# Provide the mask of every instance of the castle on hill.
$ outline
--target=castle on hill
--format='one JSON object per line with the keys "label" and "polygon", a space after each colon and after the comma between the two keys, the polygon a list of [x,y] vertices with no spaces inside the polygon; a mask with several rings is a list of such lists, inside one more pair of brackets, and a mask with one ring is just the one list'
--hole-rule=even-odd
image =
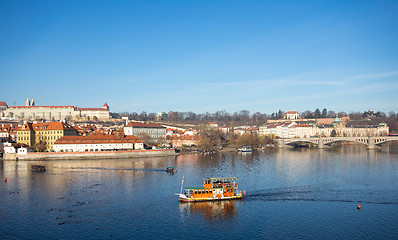
{"label": "castle on hill", "polygon": [[44,120],[49,121],[72,120],[106,120],[110,118],[110,113],[108,104],[106,103],[100,108],[81,108],[73,106],[37,106],[33,98],[30,101],[28,97],[24,106],[9,106],[4,102],[0,102],[0,117],[4,118],[20,120]]}

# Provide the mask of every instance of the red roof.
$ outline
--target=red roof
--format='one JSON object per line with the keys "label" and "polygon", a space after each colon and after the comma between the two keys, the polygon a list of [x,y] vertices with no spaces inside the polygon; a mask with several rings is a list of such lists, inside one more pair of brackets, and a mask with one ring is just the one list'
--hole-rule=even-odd
{"label": "red roof", "polygon": [[76,110],[81,111],[108,111],[107,109],[101,108],[76,108]]}
{"label": "red roof", "polygon": [[165,128],[165,127],[156,123],[148,122],[130,122],[125,126],[128,127],[145,128]]}
{"label": "red roof", "polygon": [[288,111],[284,114],[299,114],[299,112],[295,111]]}
{"label": "red roof", "polygon": [[8,108],[74,108],[74,106],[11,106]]}
{"label": "red roof", "polygon": [[35,130],[33,131],[48,130],[77,130],[73,128],[73,127],[66,123],[62,122],[46,122],[42,123],[26,123],[17,130],[20,131],[28,131]]}
{"label": "red roof", "polygon": [[60,138],[56,140],[55,144],[89,144],[114,143],[142,143],[142,142],[138,137],[131,135],[121,138],[115,135],[103,134],[91,134],[93,135],[83,136],[65,136]]}
{"label": "red roof", "polygon": [[0,127],[0,132],[10,132],[14,130],[16,130],[14,129],[18,127],[14,125],[16,125],[17,124],[12,125],[14,124],[2,124]]}
{"label": "red roof", "polygon": [[103,107],[109,107],[105,101],[105,105],[104,103]]}
{"label": "red roof", "polygon": [[310,127],[310,125],[308,124],[298,124],[300,125],[296,125],[296,127]]}
{"label": "red roof", "polygon": [[4,102],[0,102],[0,106],[4,106],[8,107],[8,105],[3,101]]}
{"label": "red roof", "polygon": [[10,132],[11,128],[9,127],[0,127],[0,132]]}

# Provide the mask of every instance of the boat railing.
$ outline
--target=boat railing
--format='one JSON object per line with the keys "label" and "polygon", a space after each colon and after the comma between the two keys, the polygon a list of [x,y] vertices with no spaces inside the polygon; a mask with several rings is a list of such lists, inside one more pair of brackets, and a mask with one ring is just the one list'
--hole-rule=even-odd
{"label": "boat railing", "polygon": [[213,181],[213,188],[221,188],[225,186],[226,187],[236,187],[236,188],[238,187],[237,183],[230,183],[232,182],[224,183],[214,183]]}

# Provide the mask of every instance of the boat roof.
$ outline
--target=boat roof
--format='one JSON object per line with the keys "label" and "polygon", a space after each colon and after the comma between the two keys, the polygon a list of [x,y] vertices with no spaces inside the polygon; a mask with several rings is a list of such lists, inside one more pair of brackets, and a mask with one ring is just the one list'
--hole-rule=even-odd
{"label": "boat roof", "polygon": [[205,189],[210,190],[208,188],[198,187],[188,187],[183,189],[188,190],[201,190]]}
{"label": "boat roof", "polygon": [[238,180],[238,178],[236,177],[232,177],[228,178],[208,178],[204,180],[219,181],[225,181],[234,180]]}

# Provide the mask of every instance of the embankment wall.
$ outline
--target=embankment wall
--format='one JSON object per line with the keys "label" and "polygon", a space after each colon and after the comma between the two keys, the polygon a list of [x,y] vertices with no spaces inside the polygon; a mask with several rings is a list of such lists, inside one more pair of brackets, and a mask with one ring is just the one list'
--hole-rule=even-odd
{"label": "embankment wall", "polygon": [[62,159],[81,160],[111,159],[132,158],[153,157],[168,156],[172,156],[179,155],[173,150],[166,149],[168,150],[160,149],[162,150],[144,150],[122,151],[96,152],[68,152],[56,153],[52,152],[40,153],[27,153],[26,155],[10,154],[5,153],[3,157],[3,161],[11,161],[22,160],[26,161],[47,160],[58,160]]}

